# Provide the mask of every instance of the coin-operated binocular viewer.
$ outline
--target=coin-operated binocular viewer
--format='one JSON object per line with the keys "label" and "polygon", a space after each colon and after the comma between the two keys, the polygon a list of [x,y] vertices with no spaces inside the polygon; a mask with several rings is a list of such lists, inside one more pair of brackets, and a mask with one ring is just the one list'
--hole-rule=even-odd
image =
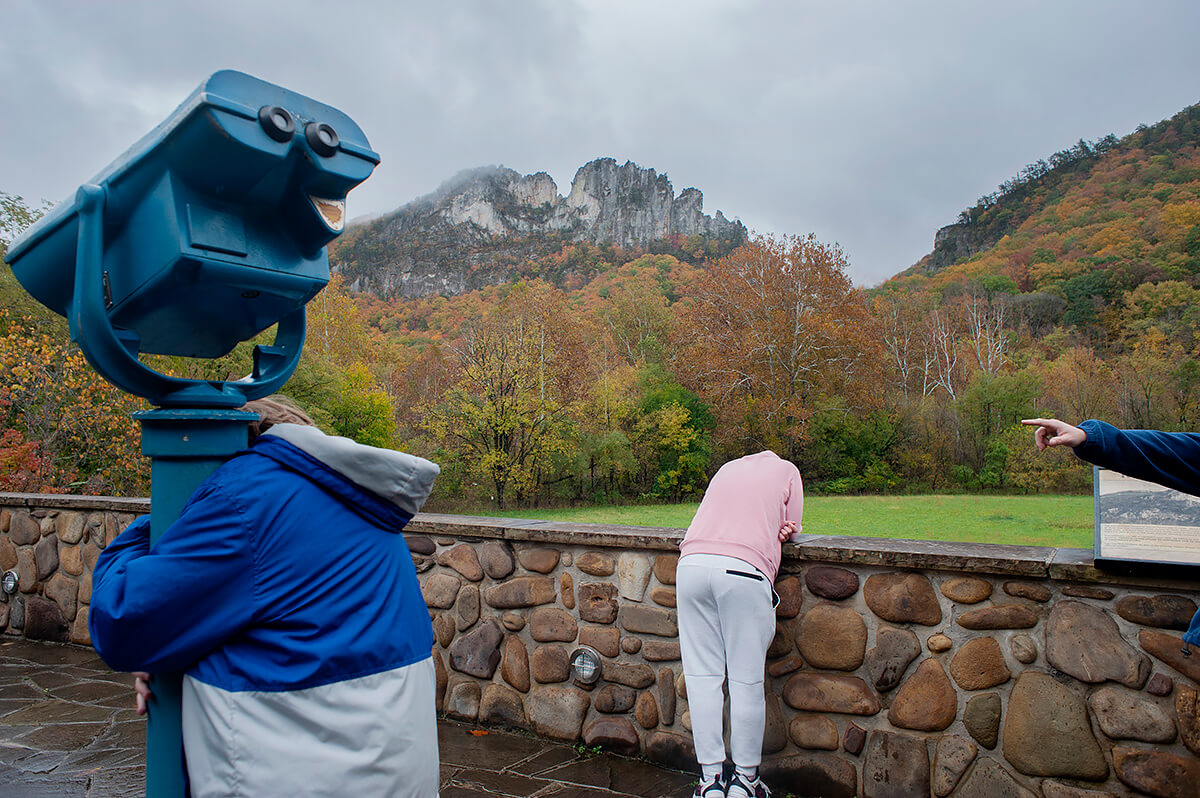
{"label": "coin-operated binocular viewer", "polygon": [[[221,71],[204,81],[168,118],[14,242],[7,257],[18,282],[41,303],[68,318],[71,335],[93,367],[111,383],[162,408],[136,414],[143,427],[143,453],[152,458],[152,544],[175,519],[197,485],[223,461],[247,444],[247,422],[255,416],[235,409],[282,387],[299,362],[305,331],[305,305],[327,284],[330,274],[325,246],[344,230],[346,194],[369,176],[379,161],[357,124],[335,108],[239,72]],[[183,795],[178,677],[156,674],[148,740],[147,795]],[[139,353],[216,358],[276,324],[274,344],[255,346],[250,377],[229,382],[181,379],[155,371],[139,360]]]}

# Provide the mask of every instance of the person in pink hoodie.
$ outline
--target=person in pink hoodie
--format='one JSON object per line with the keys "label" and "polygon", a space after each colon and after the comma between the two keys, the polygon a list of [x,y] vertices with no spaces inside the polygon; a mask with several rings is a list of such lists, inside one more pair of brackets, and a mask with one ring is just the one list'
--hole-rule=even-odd
{"label": "person in pink hoodie", "polygon": [[[772,586],[779,568],[782,543],[800,533],[803,503],[803,484],[797,467],[768,450],[725,463],[713,477],[682,543],[677,572],[677,595],[682,659],[696,754],[703,775],[693,795],[697,798],[767,798],[769,791],[758,776],[765,722],[764,670],[766,651],[774,636],[776,595]],[[730,703],[730,752],[735,768],[726,784],[723,773],[726,752],[723,735],[724,686],[727,678]]]}

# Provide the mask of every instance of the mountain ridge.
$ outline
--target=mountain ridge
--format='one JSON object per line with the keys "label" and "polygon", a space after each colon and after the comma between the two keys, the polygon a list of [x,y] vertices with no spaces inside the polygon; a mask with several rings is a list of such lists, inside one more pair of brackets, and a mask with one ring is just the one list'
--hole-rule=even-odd
{"label": "mountain ridge", "polygon": [[416,298],[434,295],[454,295],[519,278],[522,265],[551,255],[568,245],[580,243],[634,249],[650,249],[657,241],[678,243],[691,238],[722,242],[725,252],[746,240],[748,233],[740,221],[727,219],[720,210],[711,217],[703,212],[703,193],[691,186],[676,195],[668,176],[628,161],[619,166],[614,158],[598,158],[578,168],[567,195],[560,194],[553,178],[544,171],[524,175],[500,165],[464,169],[431,192],[386,215],[350,229],[330,250],[331,258],[352,292],[374,294],[383,298]]}

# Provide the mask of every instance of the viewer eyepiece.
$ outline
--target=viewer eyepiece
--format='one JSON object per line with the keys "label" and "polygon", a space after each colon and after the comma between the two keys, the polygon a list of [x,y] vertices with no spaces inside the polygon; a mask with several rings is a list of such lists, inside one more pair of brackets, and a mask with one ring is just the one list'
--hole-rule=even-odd
{"label": "viewer eyepiece", "polygon": [[260,108],[258,116],[260,124],[266,133],[273,139],[279,142],[286,142],[291,139],[295,131],[295,123],[291,114],[284,108],[277,106],[264,106]]}
{"label": "viewer eyepiece", "polygon": [[329,124],[314,122],[309,122],[305,128],[305,137],[311,148],[320,156],[327,157],[334,155],[338,149],[339,139],[335,130]]}

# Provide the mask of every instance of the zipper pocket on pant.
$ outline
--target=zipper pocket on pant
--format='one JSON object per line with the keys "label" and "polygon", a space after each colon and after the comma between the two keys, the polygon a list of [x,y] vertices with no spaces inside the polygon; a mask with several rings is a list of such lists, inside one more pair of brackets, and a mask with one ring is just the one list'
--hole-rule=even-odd
{"label": "zipper pocket on pant", "polygon": [[764,581],[764,577],[762,575],[735,570],[727,569],[726,574],[735,575],[760,581]]}

